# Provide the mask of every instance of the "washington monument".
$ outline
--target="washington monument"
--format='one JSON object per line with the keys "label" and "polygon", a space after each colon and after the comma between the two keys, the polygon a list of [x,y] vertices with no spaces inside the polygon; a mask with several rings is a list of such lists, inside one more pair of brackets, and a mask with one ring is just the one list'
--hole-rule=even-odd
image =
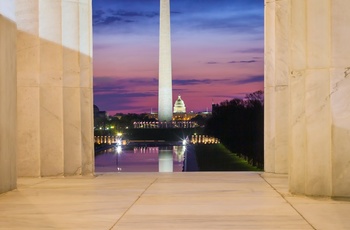
{"label": "washington monument", "polygon": [[160,23],[159,46],[159,71],[158,94],[158,121],[171,121],[173,113],[172,112],[172,72],[171,55],[170,16],[170,0],[160,0]]}

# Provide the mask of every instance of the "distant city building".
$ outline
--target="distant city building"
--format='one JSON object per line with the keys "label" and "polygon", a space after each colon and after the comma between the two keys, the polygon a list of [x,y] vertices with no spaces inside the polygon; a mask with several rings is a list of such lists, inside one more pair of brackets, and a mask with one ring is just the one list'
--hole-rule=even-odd
{"label": "distant city building", "polygon": [[108,112],[104,111],[100,111],[98,107],[99,106],[94,105],[94,118],[108,118],[109,114],[108,116]]}
{"label": "distant city building", "polygon": [[93,107],[94,117],[94,128],[101,127],[101,126],[105,127],[105,120],[109,118],[109,116],[108,112],[104,111],[100,111],[98,107],[99,106],[94,105]]}
{"label": "distant city building", "polygon": [[[205,118],[211,115],[211,112],[207,111],[201,112],[196,113],[192,111],[188,112],[186,112],[186,108],[184,100],[180,97],[180,94],[174,104],[173,111],[173,115],[172,120],[175,121],[189,121],[193,118],[199,115]],[[151,111],[152,112],[147,114],[148,118],[153,118],[157,120],[158,120],[158,114]]]}
{"label": "distant city building", "polygon": [[174,104],[174,108],[173,113],[175,114],[182,113],[186,113],[186,109],[184,101],[181,99],[181,95],[178,95],[178,99],[176,100]]}

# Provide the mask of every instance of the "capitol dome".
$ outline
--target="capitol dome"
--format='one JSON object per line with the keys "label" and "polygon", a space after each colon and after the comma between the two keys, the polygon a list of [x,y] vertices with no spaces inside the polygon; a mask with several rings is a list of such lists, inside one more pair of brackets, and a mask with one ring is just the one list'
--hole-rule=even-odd
{"label": "capitol dome", "polygon": [[177,100],[175,101],[174,108],[174,113],[186,113],[186,109],[184,101],[182,100],[180,95],[179,95]]}

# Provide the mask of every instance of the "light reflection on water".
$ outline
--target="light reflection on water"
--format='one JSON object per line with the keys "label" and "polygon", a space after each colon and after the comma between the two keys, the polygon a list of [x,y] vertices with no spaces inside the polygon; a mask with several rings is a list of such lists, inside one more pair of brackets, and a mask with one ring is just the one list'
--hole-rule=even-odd
{"label": "light reflection on water", "polygon": [[95,172],[183,172],[183,164],[186,146],[158,147],[136,147],[128,149],[120,146],[103,151],[95,157]]}

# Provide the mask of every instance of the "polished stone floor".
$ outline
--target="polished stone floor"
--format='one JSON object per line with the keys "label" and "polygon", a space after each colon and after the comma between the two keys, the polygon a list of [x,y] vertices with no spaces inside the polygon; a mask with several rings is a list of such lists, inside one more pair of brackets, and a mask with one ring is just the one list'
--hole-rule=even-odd
{"label": "polished stone floor", "polygon": [[0,229],[103,229],[158,230],[179,229],[183,230],[204,229],[269,229],[328,229],[332,230],[350,229],[350,202],[346,200],[334,200],[327,198],[314,198],[299,196],[294,196],[288,193],[287,186],[287,176],[262,173],[238,172],[215,172],[209,173],[197,172],[195,173],[135,173],[101,174],[95,177],[59,178],[35,178],[19,179],[17,190],[0,195]]}

